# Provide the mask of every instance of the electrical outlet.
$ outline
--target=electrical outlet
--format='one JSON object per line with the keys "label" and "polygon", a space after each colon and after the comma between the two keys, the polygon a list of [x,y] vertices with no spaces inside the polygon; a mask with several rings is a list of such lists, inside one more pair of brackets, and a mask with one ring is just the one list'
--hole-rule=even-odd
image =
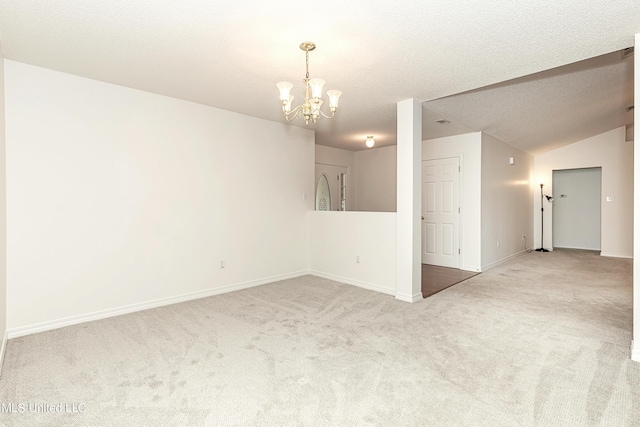
{"label": "electrical outlet", "polygon": [[220,269],[224,269],[226,267],[226,263],[224,259],[221,259],[219,265],[220,265]]}
{"label": "electrical outlet", "polygon": [[500,243],[498,240],[496,243],[496,247],[499,248],[500,248]]}
{"label": "electrical outlet", "polygon": [[360,256],[358,255],[356,255],[356,263],[360,264],[358,263],[360,263]]}

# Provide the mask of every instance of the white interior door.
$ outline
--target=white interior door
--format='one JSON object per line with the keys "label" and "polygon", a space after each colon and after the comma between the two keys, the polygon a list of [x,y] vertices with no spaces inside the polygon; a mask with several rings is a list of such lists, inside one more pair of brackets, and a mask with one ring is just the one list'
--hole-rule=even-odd
{"label": "white interior door", "polygon": [[428,160],[422,162],[422,263],[455,268],[460,268],[459,220],[460,216],[459,201],[459,188],[460,162],[458,157]]}

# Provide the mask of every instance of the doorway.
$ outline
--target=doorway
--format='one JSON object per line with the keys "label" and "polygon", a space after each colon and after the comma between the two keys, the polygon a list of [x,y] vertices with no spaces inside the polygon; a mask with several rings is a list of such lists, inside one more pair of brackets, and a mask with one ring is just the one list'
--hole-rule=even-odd
{"label": "doorway", "polygon": [[567,248],[593,250],[601,251],[601,167],[561,170],[553,170],[553,207],[552,244],[554,248]]}
{"label": "doorway", "polygon": [[422,264],[421,279],[421,291],[424,299],[443,290],[459,283],[477,275],[481,273],[477,272],[473,272],[457,269],[437,266],[426,264]]}
{"label": "doorway", "polygon": [[323,208],[319,208],[319,201],[316,202],[316,210],[323,210],[344,211],[348,210],[349,198],[350,196],[347,191],[348,171],[348,167],[316,163],[315,165],[316,199],[319,200],[319,191],[323,192],[322,197],[326,197]]}

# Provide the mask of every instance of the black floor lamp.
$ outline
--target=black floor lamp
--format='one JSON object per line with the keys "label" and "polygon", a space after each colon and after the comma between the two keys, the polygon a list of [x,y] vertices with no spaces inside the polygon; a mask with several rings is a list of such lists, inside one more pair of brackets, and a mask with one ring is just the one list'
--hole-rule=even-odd
{"label": "black floor lamp", "polygon": [[544,184],[540,182],[541,206],[541,244],[540,248],[536,249],[535,250],[535,251],[542,252],[549,252],[549,250],[544,248],[544,207],[543,203],[545,197],[550,204],[553,200],[553,198],[554,197],[543,194],[543,188]]}

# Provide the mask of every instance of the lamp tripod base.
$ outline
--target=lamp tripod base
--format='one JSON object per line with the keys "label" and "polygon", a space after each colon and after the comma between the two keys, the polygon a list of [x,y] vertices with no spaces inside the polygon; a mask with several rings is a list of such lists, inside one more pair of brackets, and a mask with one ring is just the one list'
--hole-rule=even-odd
{"label": "lamp tripod base", "polygon": [[537,248],[539,249],[535,249],[535,251],[540,252],[551,252],[547,249],[543,248]]}

